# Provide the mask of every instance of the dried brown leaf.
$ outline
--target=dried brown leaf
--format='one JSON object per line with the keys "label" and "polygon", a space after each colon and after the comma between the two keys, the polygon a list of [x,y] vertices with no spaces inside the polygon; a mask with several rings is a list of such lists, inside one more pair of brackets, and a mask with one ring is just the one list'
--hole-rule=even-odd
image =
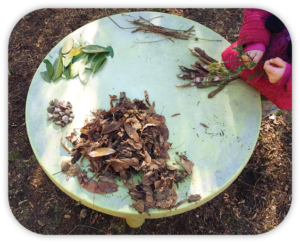
{"label": "dried brown leaf", "polygon": [[43,227],[44,226],[46,225],[43,223],[39,220],[38,220],[38,224]]}
{"label": "dried brown leaf", "polygon": [[138,200],[138,201],[131,205],[129,206],[135,208],[141,215],[144,211],[144,201],[142,200]]}
{"label": "dried brown leaf", "polygon": [[121,128],[122,122],[114,122],[116,123],[111,123],[105,126],[102,131],[104,133],[102,134],[113,132],[111,131],[115,131],[119,130],[120,126]]}
{"label": "dried brown leaf", "polygon": [[189,203],[192,202],[200,200],[201,198],[200,194],[194,194],[189,196],[188,201]]}
{"label": "dried brown leaf", "polygon": [[112,154],[116,152],[114,149],[106,147],[101,147],[103,148],[99,148],[93,151],[88,153],[89,156],[92,157],[99,157],[106,156]]}
{"label": "dried brown leaf", "polygon": [[181,160],[181,164],[182,166],[188,174],[189,176],[192,173],[193,169],[194,163],[189,160],[186,160],[188,159],[184,156],[180,156]]}
{"label": "dried brown leaf", "polygon": [[139,136],[135,130],[130,125],[126,123],[124,123],[124,128],[129,137],[133,139],[135,142],[139,142]]}

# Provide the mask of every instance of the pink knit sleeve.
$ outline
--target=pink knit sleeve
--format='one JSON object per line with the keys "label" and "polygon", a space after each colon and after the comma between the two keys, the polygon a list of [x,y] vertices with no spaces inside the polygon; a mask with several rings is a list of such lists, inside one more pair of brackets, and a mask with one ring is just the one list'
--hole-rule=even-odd
{"label": "pink knit sleeve", "polygon": [[265,48],[266,49],[264,44],[260,43],[249,43],[248,45],[247,43],[243,51],[245,52],[253,50],[261,50],[261,51],[265,52]]}
{"label": "pink knit sleeve", "polygon": [[292,73],[292,66],[288,63],[286,63],[286,67],[283,75],[277,84],[278,85],[287,85],[287,86],[291,85],[292,81],[291,75]]}
{"label": "pink knit sleeve", "polygon": [[239,35],[238,44],[243,45],[250,43],[261,43],[267,46],[269,45],[271,34],[269,30],[265,28],[265,22],[267,18],[272,14],[268,12],[263,10],[257,9],[245,9],[244,12],[244,17],[241,29]]}

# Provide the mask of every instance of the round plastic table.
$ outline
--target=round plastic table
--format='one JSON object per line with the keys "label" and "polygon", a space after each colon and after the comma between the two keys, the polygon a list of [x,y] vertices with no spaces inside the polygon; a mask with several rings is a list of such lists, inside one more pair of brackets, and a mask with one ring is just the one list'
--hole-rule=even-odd
{"label": "round plastic table", "polygon": [[[114,50],[114,58],[110,57],[96,74],[91,77],[86,85],[82,84],[78,76],[70,80],[60,78],[56,81],[49,83],[43,80],[39,73],[46,70],[45,64],[41,63],[33,79],[28,93],[26,107],[26,119],[28,135],[34,152],[42,168],[53,182],[69,196],[90,208],[111,215],[125,218],[131,227],[140,227],[146,218],[157,218],[166,217],[186,212],[200,206],[213,198],[227,188],[237,177],[247,163],[253,151],[258,137],[261,120],[260,96],[258,92],[240,79],[229,84],[211,100],[207,98],[208,94],[217,87],[201,89],[195,87],[183,88],[175,87],[187,82],[176,77],[181,72],[177,65],[189,66],[199,60],[189,52],[189,48],[199,47],[216,60],[221,61],[221,53],[230,45],[224,38],[202,25],[187,19],[173,15],[150,12],[133,12],[130,16],[121,14],[110,17],[119,25],[126,28],[134,27],[128,20],[141,16],[146,19],[150,19],[153,24],[172,29],[186,30],[193,26],[195,36],[185,40],[173,39],[173,42],[155,34],[139,32],[131,33],[132,29],[121,29],[108,17],[95,21],[80,28],[67,36],[52,49],[46,57],[53,63],[60,49],[68,38],[79,39],[80,35],[89,43],[104,46],[112,46]],[[110,94],[119,96],[121,92],[126,92],[126,96],[131,99],[144,99],[144,90],[148,91],[150,103],[155,102],[155,111],[165,116],[170,135],[168,140],[172,145],[169,151],[170,159],[167,164],[179,159],[175,152],[184,153],[195,164],[192,175],[176,187],[178,202],[193,194],[201,194],[201,200],[190,203],[186,202],[170,210],[150,209],[150,217],[146,213],[140,214],[131,206],[135,201],[128,195],[128,189],[123,186],[121,180],[117,180],[118,192],[102,195],[89,192],[79,185],[76,176],[66,180],[66,175],[62,173],[54,174],[61,170],[61,162],[69,158],[69,153],[59,144],[62,136],[69,150],[74,146],[64,138],[70,135],[74,128],[82,128],[85,118],[92,118],[90,111],[98,109],[110,109]],[[72,102],[75,117],[74,121],[63,128],[46,119],[49,102],[55,98]],[[82,170],[90,163],[84,158]],[[134,182],[142,181],[139,176],[135,176]],[[200,123],[206,124],[209,128],[205,129]],[[176,112],[181,115],[172,117]],[[93,175],[90,171],[88,177]]]}

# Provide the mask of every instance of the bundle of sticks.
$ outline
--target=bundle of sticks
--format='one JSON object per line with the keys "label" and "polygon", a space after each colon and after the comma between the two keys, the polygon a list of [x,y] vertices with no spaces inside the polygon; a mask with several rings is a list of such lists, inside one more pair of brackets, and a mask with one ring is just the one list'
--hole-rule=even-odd
{"label": "bundle of sticks", "polygon": [[222,63],[219,62],[214,59],[206,54],[205,51],[198,47],[195,47],[194,50],[190,49],[191,53],[195,56],[198,57],[199,61],[196,61],[194,65],[191,64],[192,69],[182,66],[178,67],[183,71],[189,74],[178,74],[177,77],[185,80],[186,79],[191,80],[191,82],[185,85],[177,86],[178,88],[196,86],[200,89],[215,86],[219,86],[217,89],[209,93],[208,98],[212,98],[223,89],[226,85],[240,77],[237,75],[232,75],[227,77],[229,78],[224,78],[224,72],[228,72]]}

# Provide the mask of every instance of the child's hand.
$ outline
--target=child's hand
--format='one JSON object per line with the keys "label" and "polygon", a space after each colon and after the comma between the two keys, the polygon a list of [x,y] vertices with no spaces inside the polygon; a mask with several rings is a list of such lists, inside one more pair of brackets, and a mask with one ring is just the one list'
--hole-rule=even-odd
{"label": "child's hand", "polygon": [[[252,50],[250,51],[244,52],[248,55],[242,55],[242,60],[248,62],[245,64],[250,65],[250,61],[254,60],[257,64],[260,61],[264,53],[263,51],[259,50]],[[249,68],[251,71],[254,67],[253,68]]]}
{"label": "child's hand", "polygon": [[282,58],[276,57],[275,59],[271,59],[265,62],[264,66],[264,70],[265,70],[268,76],[270,82],[274,84],[277,84],[283,75],[286,67],[286,62],[281,59]]}

